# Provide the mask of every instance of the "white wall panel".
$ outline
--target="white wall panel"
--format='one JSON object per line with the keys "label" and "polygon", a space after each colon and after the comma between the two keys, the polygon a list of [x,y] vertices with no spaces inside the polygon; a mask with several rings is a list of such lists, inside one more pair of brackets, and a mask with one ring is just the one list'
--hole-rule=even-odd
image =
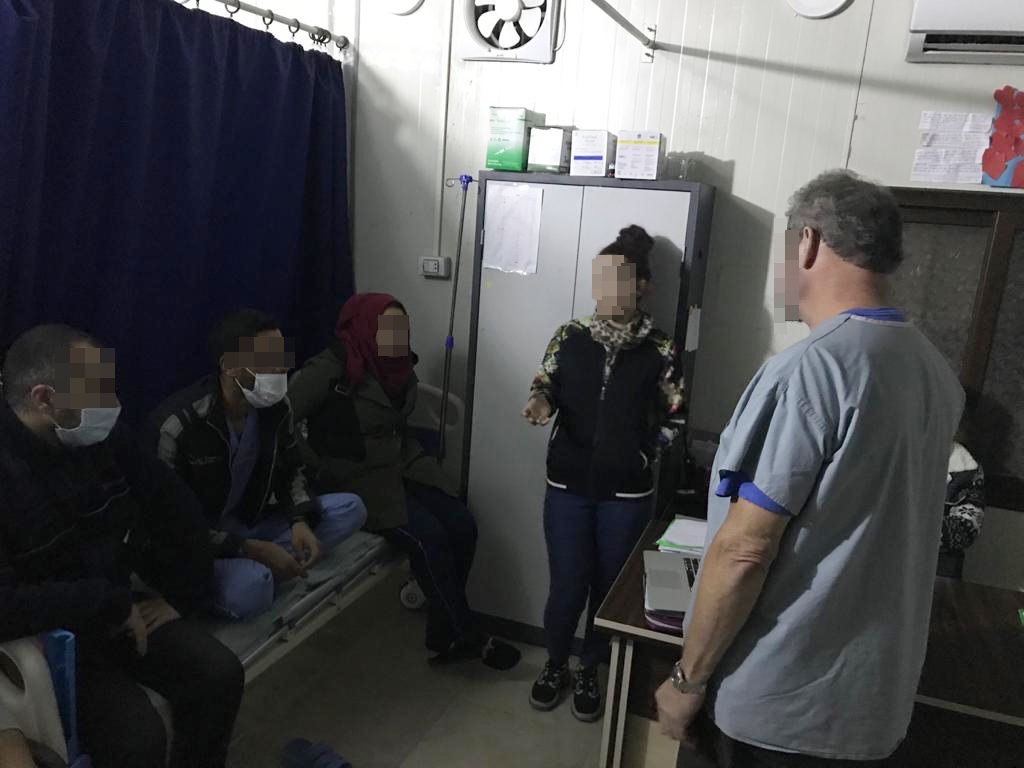
{"label": "white wall panel", "polygon": [[1007,84],[1024,88],[1024,67],[1004,65],[908,64],[905,59],[913,0],[877,0],[868,40],[863,82],[854,130],[850,167],[888,184],[908,185],[914,150],[919,142],[918,124],[921,110],[975,111],[991,113],[994,109],[993,92]]}
{"label": "white wall panel", "polygon": [[[681,46],[683,53],[658,51],[652,64],[641,63],[641,46],[588,0],[567,0],[563,46],[552,66],[463,61],[449,54],[449,24],[456,38],[465,34],[461,0],[428,0],[412,17],[392,17],[380,3],[334,0],[338,17],[359,5],[359,107],[356,121],[355,240],[359,287],[389,289],[410,302],[424,378],[438,380],[450,283],[427,282],[416,274],[418,257],[440,245],[444,255],[454,251],[459,194],[442,186],[443,177],[480,170],[485,151],[488,105],[525,106],[547,113],[550,122],[613,130],[629,127],[655,128],[666,134],[669,152],[698,158],[694,176],[719,187],[701,365],[693,394],[696,426],[720,428],[750,374],[768,354],[805,335],[800,325],[773,322],[771,245],[790,193],[822,170],[847,165],[887,183],[907,183],[921,108],[990,110],[992,90],[1017,77],[1021,68],[953,65],[911,65],[903,62],[911,0],[855,0],[847,10],[830,20],[798,18],[783,0],[618,0],[616,7],[639,27],[657,24],[659,41]],[[466,279],[457,330],[455,389],[464,388],[469,289]],[[472,245],[471,227],[464,252],[468,259]]]}
{"label": "white wall panel", "polygon": [[[747,380],[766,355],[804,336],[802,325],[773,322],[772,241],[785,225],[781,217],[790,192],[821,171],[845,165],[887,184],[908,184],[921,109],[991,111],[993,91],[1006,83],[1021,85],[1024,67],[914,64],[904,62],[912,0],[855,0],[840,16],[816,21],[797,17],[783,0],[612,0],[618,9],[639,27],[657,23],[659,41],[682,46],[683,54],[658,51],[652,64],[641,64],[641,47],[588,0],[567,0],[563,46],[553,66],[467,62],[449,54],[453,10],[455,36],[462,35],[462,0],[426,0],[418,12],[405,18],[392,17],[378,0],[263,0],[277,10],[316,20],[318,8],[333,9],[336,29],[357,40],[359,53],[354,190],[356,275],[360,289],[388,290],[401,296],[413,314],[414,343],[421,354],[420,376],[439,384],[451,283],[427,281],[417,275],[417,257],[440,248],[446,256],[454,252],[459,194],[443,187],[443,177],[478,171],[484,160],[488,105],[525,106],[547,113],[550,122],[613,130],[629,127],[658,129],[666,135],[670,152],[698,158],[694,178],[718,186],[699,370],[693,400],[696,427],[720,428]],[[454,382],[456,391],[464,391],[470,280],[467,272],[461,289]],[[472,254],[475,192],[470,200],[465,258]],[[359,17],[356,35],[342,27]]]}

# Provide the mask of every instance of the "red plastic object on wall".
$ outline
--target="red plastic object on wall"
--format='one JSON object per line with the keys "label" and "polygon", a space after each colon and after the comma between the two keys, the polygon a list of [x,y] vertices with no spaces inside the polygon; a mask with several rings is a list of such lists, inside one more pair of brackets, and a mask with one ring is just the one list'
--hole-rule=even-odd
{"label": "red plastic object on wall", "polygon": [[1024,188],[1024,92],[1007,85],[995,92],[994,97],[997,105],[989,147],[983,155],[983,183],[996,187],[1007,187]]}

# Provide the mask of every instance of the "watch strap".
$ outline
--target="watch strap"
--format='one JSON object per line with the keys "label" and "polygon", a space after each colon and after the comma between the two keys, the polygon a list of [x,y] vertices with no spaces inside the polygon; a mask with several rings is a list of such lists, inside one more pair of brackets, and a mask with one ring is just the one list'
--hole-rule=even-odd
{"label": "watch strap", "polygon": [[678,660],[673,666],[671,675],[669,681],[674,688],[681,693],[691,695],[700,695],[705,693],[707,688],[707,683],[695,683],[687,681]]}

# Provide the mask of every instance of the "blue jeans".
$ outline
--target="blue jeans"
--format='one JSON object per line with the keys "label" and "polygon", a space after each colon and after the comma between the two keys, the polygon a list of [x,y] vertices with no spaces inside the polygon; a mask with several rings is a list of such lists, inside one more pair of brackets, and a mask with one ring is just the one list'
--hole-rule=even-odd
{"label": "blue jeans", "polygon": [[550,588],[544,616],[546,638],[550,660],[558,666],[567,663],[578,623],[585,606],[589,603],[588,618],[580,663],[583,668],[590,669],[607,660],[609,649],[608,639],[594,630],[593,622],[597,611],[651,518],[651,497],[634,500],[597,501],[549,487],[545,496],[544,525],[550,573]]}
{"label": "blue jeans", "polygon": [[[274,598],[274,579],[270,570],[259,562],[243,557],[217,560],[214,564],[214,609],[231,619],[247,619],[270,608]],[[346,493],[333,493],[320,496],[317,500],[322,510],[322,519],[314,530],[324,554],[358,531],[365,524],[367,512],[359,496]],[[289,521],[281,515],[271,515],[250,529],[231,517],[222,522],[222,529],[245,538],[274,542],[294,554],[291,544],[291,533]]]}
{"label": "blue jeans", "polygon": [[472,635],[474,622],[465,592],[469,573],[475,554],[477,538],[477,526],[466,506],[459,500],[436,488],[410,481],[405,481],[408,523],[381,532],[391,543],[409,556],[411,569],[428,600],[428,613],[425,646],[436,654],[446,651],[456,639]]}

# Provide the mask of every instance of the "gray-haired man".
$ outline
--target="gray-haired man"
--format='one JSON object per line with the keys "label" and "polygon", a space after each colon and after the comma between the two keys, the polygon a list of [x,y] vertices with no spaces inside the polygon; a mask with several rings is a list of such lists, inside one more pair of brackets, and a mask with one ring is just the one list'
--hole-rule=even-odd
{"label": "gray-haired man", "polygon": [[[891,192],[838,170],[818,177],[796,193],[790,203],[786,290],[811,336],[769,360],[749,384],[723,434],[714,469],[717,485],[709,496],[707,546],[680,663],[657,695],[663,729],[673,737],[698,746],[722,768],[883,764],[906,735],[925,650],[940,531],[948,451],[963,408],[964,392],[942,355],[888,301],[888,278],[902,259],[900,213]],[[680,766],[693,758],[681,749]]]}

